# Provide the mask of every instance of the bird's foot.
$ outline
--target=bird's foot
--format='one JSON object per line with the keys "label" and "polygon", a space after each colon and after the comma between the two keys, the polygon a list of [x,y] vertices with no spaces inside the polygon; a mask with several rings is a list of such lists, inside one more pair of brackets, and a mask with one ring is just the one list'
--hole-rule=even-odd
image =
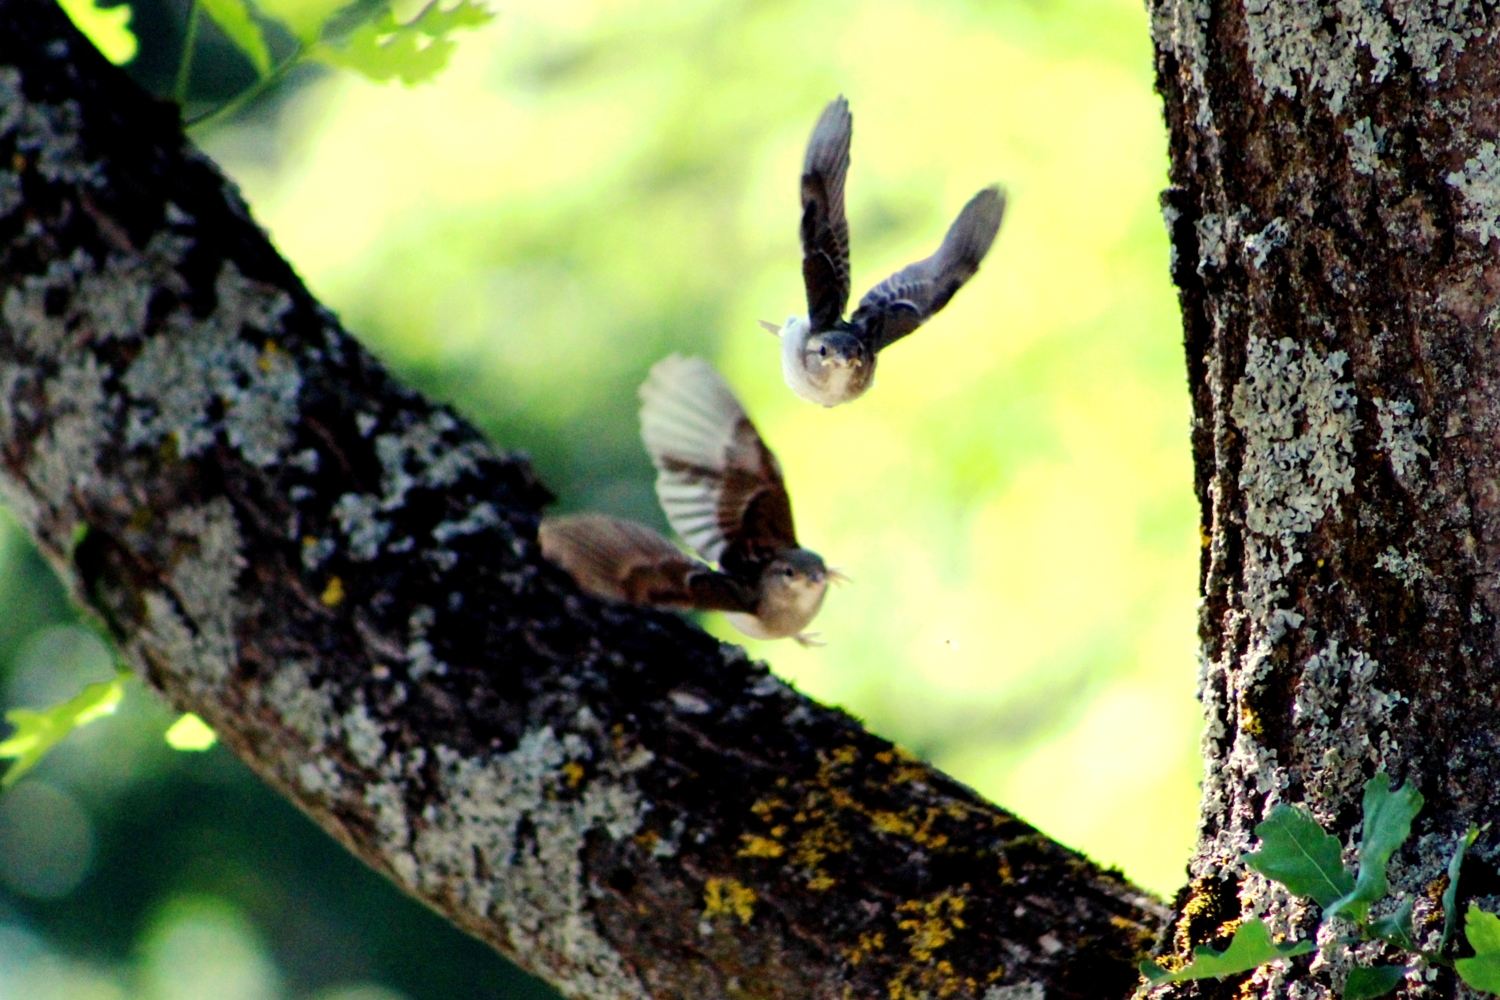
{"label": "bird's foot", "polygon": [[804,632],[793,636],[794,641],[804,648],[815,648],[827,646],[827,642],[821,638],[821,633],[815,632]]}

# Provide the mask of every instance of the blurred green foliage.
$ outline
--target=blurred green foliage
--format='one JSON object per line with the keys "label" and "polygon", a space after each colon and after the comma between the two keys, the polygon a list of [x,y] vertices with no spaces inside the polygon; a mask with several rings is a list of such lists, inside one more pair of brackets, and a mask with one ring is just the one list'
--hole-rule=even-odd
{"label": "blurred green foliage", "polygon": [[[242,187],[259,220],[320,298],[407,381],[460,407],[502,445],[527,449],[564,510],[595,509],[664,526],[637,434],[635,390],[650,365],[671,350],[707,355],[727,374],[785,468],[802,539],[857,581],[833,593],[817,623],[827,648],[751,643],[752,651],[812,695],[843,706],[1055,836],[1165,893],[1178,886],[1196,822],[1195,581],[1198,554],[1180,330],[1156,199],[1167,165],[1145,13],[1135,0],[515,0],[461,42],[434,83],[409,91],[306,65],[201,141]],[[218,749],[175,755],[160,739],[170,719],[137,689],[115,718],[88,728],[37,769],[35,780],[71,797],[93,830],[90,872],[53,898],[0,894],[0,926],[31,937],[13,948],[0,933],[0,968],[26,950],[117,985],[97,996],[163,996],[150,970],[202,950],[168,945],[201,924],[245,946],[223,959],[266,997],[307,997],[354,982],[415,997],[515,996],[534,988],[361,868]],[[930,252],[965,199],[994,180],[1008,186],[1011,210],[985,267],[938,318],[885,354],[876,387],[858,403],[827,412],[800,402],[781,384],[776,342],[754,322],[802,311],[795,179],[815,115],[837,92],[849,96],[856,121],[848,194],[856,296],[902,264]],[[12,677],[33,675],[23,652],[39,627],[69,620],[39,561],[12,544],[1,598],[35,605],[0,614],[0,659]],[[187,8],[178,0],[141,0],[131,20],[140,44],[129,71],[156,93],[170,92]],[[222,104],[259,79],[253,65],[210,24],[192,74],[190,101]],[[331,1],[274,0],[255,7],[302,33],[332,12]],[[50,705],[7,687],[8,704]],[[711,616],[709,629],[743,640]]]}
{"label": "blurred green foliage", "polygon": [[5,713],[5,720],[12,728],[11,735],[0,743],[0,757],[14,760],[0,780],[0,787],[10,787],[33,767],[53,748],[76,729],[114,713],[124,695],[124,684],[129,675],[123,672],[108,680],[89,683],[75,696],[40,711],[24,708],[11,709]]}

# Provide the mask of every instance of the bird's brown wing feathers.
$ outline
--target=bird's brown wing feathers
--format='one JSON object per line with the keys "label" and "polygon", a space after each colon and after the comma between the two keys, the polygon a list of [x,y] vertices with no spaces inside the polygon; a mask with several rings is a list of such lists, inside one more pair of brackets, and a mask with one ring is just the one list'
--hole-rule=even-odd
{"label": "bird's brown wing feathers", "polygon": [[852,121],[846,99],[839,97],[825,108],[809,140],[801,179],[803,268],[809,318],[814,332],[831,328],[841,319],[850,294],[849,238],[844,202],[844,184],[848,168]]}
{"label": "bird's brown wing feathers", "polygon": [[567,571],[583,591],[606,599],[637,605],[669,608],[753,612],[754,598],[732,579],[689,558],[649,527],[596,513],[544,519],[537,534],[545,557]]}
{"label": "bird's brown wing feathers", "polygon": [[907,266],[884,280],[865,295],[851,318],[851,325],[872,351],[878,351],[912,332],[947,304],[952,297],[975,273],[993,243],[1003,216],[1005,204],[1004,194],[996,185],[982,190],[969,201],[951,226],[938,250],[930,257]]}
{"label": "bird's brown wing feathers", "polygon": [[777,460],[765,445],[727,384],[705,360],[672,355],[655,365],[642,389],[642,439],[658,471],[657,494],[671,525],[696,552],[734,572],[762,562],[772,553],[797,545],[790,504]]}

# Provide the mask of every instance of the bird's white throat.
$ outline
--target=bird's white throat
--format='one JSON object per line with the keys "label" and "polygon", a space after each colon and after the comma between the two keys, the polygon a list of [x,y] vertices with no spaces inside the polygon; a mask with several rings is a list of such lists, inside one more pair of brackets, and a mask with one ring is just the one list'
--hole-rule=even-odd
{"label": "bird's white throat", "polygon": [[785,382],[800,398],[829,408],[853,397],[849,385],[855,374],[849,365],[839,363],[831,359],[827,362],[807,356],[807,347],[811,334],[810,321],[805,317],[790,316],[780,331],[782,369]]}

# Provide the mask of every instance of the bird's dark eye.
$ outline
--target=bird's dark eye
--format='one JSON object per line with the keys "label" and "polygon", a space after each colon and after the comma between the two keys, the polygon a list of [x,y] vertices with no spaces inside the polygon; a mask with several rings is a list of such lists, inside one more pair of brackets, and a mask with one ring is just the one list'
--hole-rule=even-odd
{"label": "bird's dark eye", "polygon": [[789,567],[783,569],[783,575],[789,579],[793,577],[795,573],[793,569]]}
{"label": "bird's dark eye", "polygon": [[826,345],[819,346],[819,356],[827,356],[827,349]]}

